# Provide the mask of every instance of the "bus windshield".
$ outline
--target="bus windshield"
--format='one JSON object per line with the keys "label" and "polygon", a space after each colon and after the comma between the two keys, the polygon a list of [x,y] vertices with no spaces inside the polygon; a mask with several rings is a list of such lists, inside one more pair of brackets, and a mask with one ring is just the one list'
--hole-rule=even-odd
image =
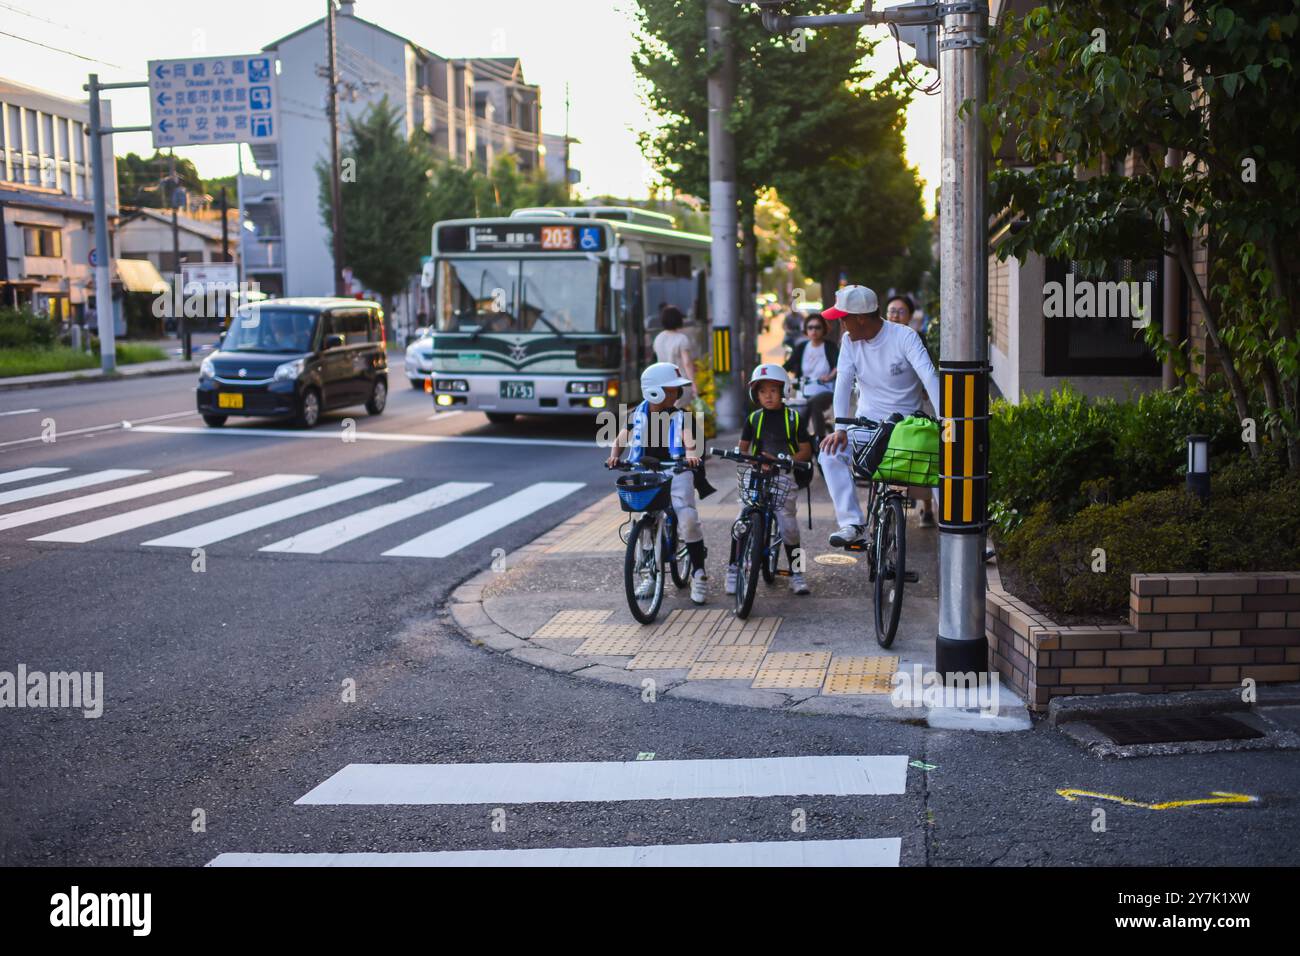
{"label": "bus windshield", "polygon": [[490,332],[556,334],[613,333],[613,325],[606,300],[607,262],[547,257],[514,259],[492,258],[452,258],[439,260],[436,325],[440,332]]}

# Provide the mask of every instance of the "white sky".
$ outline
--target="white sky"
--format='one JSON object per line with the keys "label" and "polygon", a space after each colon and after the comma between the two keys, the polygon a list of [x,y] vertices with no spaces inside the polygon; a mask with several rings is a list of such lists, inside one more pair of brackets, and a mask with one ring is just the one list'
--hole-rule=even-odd
{"label": "white sky", "polygon": [[[566,81],[570,91],[570,133],[583,143],[574,147],[573,164],[582,171],[581,193],[643,198],[654,174],[637,149],[636,132],[651,125],[636,92],[633,66],[632,0],[358,0],[356,13],[443,56],[519,56],[526,81],[542,86],[542,128],[549,133],[564,133],[564,93]],[[142,80],[148,59],[252,52],[324,14],[322,0],[223,0],[219,3],[190,0],[0,0],[0,75],[63,95],[83,98],[87,73],[97,71],[104,82]],[[907,153],[928,183],[939,182],[939,97],[918,96],[908,114]],[[236,171],[236,146],[206,146],[177,149],[191,159],[205,178]],[[144,125],[150,121],[145,90],[127,90],[111,93],[116,125]],[[115,153],[152,153],[149,134],[116,135]],[[874,61],[882,72],[895,63],[894,42],[886,40]],[[89,62],[4,35],[12,34],[109,63]],[[926,186],[926,207],[933,209],[933,187]],[[815,56],[816,37],[809,37],[808,55]]]}

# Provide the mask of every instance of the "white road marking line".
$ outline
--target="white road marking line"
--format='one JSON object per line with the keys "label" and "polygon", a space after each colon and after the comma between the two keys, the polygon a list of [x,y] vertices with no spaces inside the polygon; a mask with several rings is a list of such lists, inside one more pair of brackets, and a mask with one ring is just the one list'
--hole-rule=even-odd
{"label": "white road marking line", "polygon": [[[133,430],[136,423],[119,421],[115,423],[64,431],[57,431],[56,436],[61,438],[112,430]],[[141,423],[154,422],[193,416],[197,415],[197,411],[190,411],[154,416],[137,420]],[[32,437],[4,442],[0,443],[0,448],[45,440],[41,434]]]}
{"label": "white road marking line", "polygon": [[319,554],[362,536],[396,523],[448,504],[489,487],[491,483],[449,482],[399,501],[378,506],[281,540],[259,549],[270,552],[310,554]]}
{"label": "white road marking line", "polygon": [[565,497],[583,487],[584,483],[566,482],[540,482],[399,545],[382,553],[386,556],[433,558],[446,557],[482,538]]}
{"label": "white road marking line", "polygon": [[168,491],[219,478],[228,477],[231,473],[227,471],[189,471],[173,475],[11,513],[0,515],[0,530],[7,529]]}
{"label": "white road marking line", "polygon": [[33,467],[0,473],[0,484],[11,483],[68,471],[67,467]]}
{"label": "white road marking line", "polygon": [[315,479],[316,475],[290,474],[274,474],[101,519],[29,539],[33,541],[84,543],[167,520],[187,514]]}
{"label": "white road marking line", "polygon": [[[552,446],[574,448],[595,448],[594,437],[591,442],[553,439],[491,437],[475,436],[410,434],[356,430],[352,435],[356,440],[422,443],[434,443],[453,442],[491,444]],[[246,428],[220,428],[216,429],[180,426],[138,426],[131,429],[133,433],[251,437],[265,437],[332,440],[339,442],[341,431]]]}
{"label": "white road marking line", "polygon": [[26,409],[22,409],[2,412],[0,412],[0,417],[12,416],[17,415],[34,413],[39,412],[39,408],[30,408]]}
{"label": "white road marking line", "polygon": [[821,795],[896,795],[906,791],[907,755],[875,755],[611,762],[445,764],[349,764],[295,802],[299,805],[411,805],[508,804]]}
{"label": "white road marking line", "polygon": [[148,470],[132,469],[109,469],[13,490],[8,492],[0,493],[0,505],[63,492],[89,486],[147,474]]}
{"label": "white road marking line", "polygon": [[455,410],[454,411],[442,412],[436,413],[428,418],[429,421],[435,421],[465,414],[462,410]]}
{"label": "white road marking line", "polygon": [[207,866],[329,867],[378,866],[463,867],[484,866],[529,867],[896,867],[900,864],[901,838],[800,840],[743,843],[536,849],[374,853],[225,853],[215,857]]}
{"label": "white road marking line", "polygon": [[361,477],[208,522],[173,534],[143,542],[145,546],[190,548],[207,546],[272,524],[345,501],[399,483],[401,479]]}

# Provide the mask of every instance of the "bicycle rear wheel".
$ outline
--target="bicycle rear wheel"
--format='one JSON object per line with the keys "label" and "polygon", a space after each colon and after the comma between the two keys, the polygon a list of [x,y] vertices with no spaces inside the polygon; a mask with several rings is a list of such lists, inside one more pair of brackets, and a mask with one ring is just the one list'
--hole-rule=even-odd
{"label": "bicycle rear wheel", "polygon": [[875,549],[874,613],[876,640],[881,647],[890,647],[896,635],[903,598],[906,548],[905,533],[906,528],[901,498],[891,497],[881,505],[876,532]]}
{"label": "bicycle rear wheel", "polygon": [[763,561],[763,548],[764,528],[757,526],[761,515],[755,514],[748,519],[747,529],[739,543],[740,564],[735,599],[735,616],[744,619],[748,617],[752,608]]}
{"label": "bicycle rear wheel", "polygon": [[764,541],[765,555],[761,568],[764,581],[768,584],[773,583],[779,569],[780,551],[780,542],[781,538],[777,519],[775,514],[770,515],[766,524]]}
{"label": "bicycle rear wheel", "polygon": [[657,516],[645,515],[637,521],[628,540],[625,558],[625,594],[630,612],[639,623],[648,624],[654,621],[662,604],[665,574],[661,557],[660,542],[656,541],[658,530]]}

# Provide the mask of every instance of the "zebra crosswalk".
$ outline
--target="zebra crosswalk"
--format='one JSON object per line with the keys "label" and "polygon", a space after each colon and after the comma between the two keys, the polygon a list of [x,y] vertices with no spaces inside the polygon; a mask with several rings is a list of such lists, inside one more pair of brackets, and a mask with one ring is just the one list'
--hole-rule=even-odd
{"label": "zebra crosswalk", "polygon": [[[406,479],[366,476],[324,483],[321,475],[277,473],[234,481],[230,471],[194,470],[153,477],[148,469],[110,469],[79,474],[59,467],[19,469],[0,473],[0,532],[32,528],[32,542],[83,544],[142,531],[138,544],[145,548],[202,548],[230,541],[236,548],[243,536],[254,536],[258,551],[281,554],[319,555],[355,542],[363,548],[369,535],[384,542],[371,550],[389,558],[446,558],[485,537],[559,502],[585,486],[580,482],[538,481],[493,499],[491,482],[446,481],[417,491]],[[428,521],[429,514],[463,501],[477,507],[446,522]],[[414,492],[401,499],[374,504],[373,495],[397,488]],[[415,535],[397,543],[379,533],[397,524]],[[252,533],[284,527],[284,535],[271,543]],[[55,500],[4,511],[3,506],[57,496]],[[339,518],[336,510],[355,501],[363,507]],[[301,526],[318,512],[330,510],[329,520]],[[83,513],[89,520],[68,525],[60,520]],[[197,523],[176,527],[189,515],[196,516]],[[193,491],[177,498],[171,493],[183,490]],[[60,523],[48,531],[38,525]],[[199,521],[204,511],[213,516]]]}
{"label": "zebra crosswalk", "polygon": [[[609,762],[447,764],[349,764],[295,802],[300,806],[515,806],[535,804],[790,797],[896,797],[905,794],[908,757],[902,754]],[[767,840],[748,842],[396,852],[233,852],[218,854],[208,866],[899,866],[901,837]]]}

